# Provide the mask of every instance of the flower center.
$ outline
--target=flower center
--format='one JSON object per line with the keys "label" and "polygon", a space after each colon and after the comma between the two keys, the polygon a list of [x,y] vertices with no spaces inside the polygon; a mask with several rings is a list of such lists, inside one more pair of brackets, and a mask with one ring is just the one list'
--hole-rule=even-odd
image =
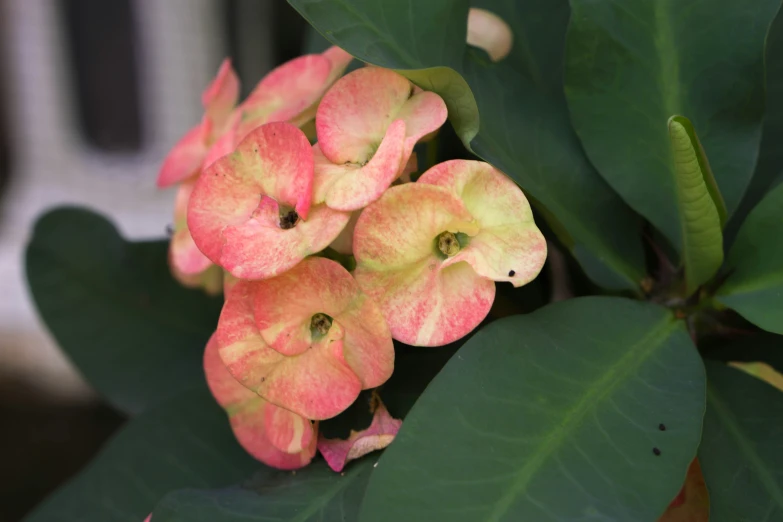
{"label": "flower center", "polygon": [[285,230],[293,228],[298,222],[299,216],[294,209],[285,209],[281,208],[279,214],[279,224],[280,228]]}
{"label": "flower center", "polygon": [[310,328],[312,334],[314,338],[318,338],[322,337],[327,334],[332,324],[332,318],[325,314],[321,313],[317,313],[311,317],[311,323]]}
{"label": "flower center", "polygon": [[451,257],[457,254],[460,250],[460,244],[455,234],[447,231],[440,234],[437,238],[437,246],[440,252],[448,257]]}

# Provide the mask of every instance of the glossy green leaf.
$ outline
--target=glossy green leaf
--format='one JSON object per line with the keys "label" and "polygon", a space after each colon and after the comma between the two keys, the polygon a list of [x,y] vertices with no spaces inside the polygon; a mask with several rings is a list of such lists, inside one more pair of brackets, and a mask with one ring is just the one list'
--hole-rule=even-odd
{"label": "glossy green leaf", "polygon": [[680,219],[682,246],[681,252],[685,273],[686,292],[689,296],[701,285],[711,279],[719,269],[723,261],[722,227],[726,218],[726,212],[721,195],[716,186],[706,157],[693,127],[688,119],[681,116],[673,116],[669,121],[669,131],[674,168],[676,200]]}
{"label": "glossy green leaf", "polygon": [[188,487],[199,488],[214,488],[227,486],[251,475],[260,465],[245,453],[234,440],[225,412],[220,409],[206,390],[201,389],[185,393],[156,405],[128,422],[84,470],[35,509],[23,522],[142,522],[158,501],[171,490]]}
{"label": "glossy green leaf", "polygon": [[440,94],[447,103],[450,119],[463,141],[474,153],[510,175],[555,222],[551,224],[594,282],[611,289],[636,289],[645,271],[639,235],[641,223],[593,169],[572,130],[562,90],[562,64],[563,44],[569,13],[568,0],[534,0],[523,2],[488,0],[470,2],[470,6],[487,8],[508,21],[515,35],[512,53],[499,63],[491,63],[484,52],[465,45],[468,0],[288,0],[325,37],[363,61],[397,70],[419,85]]}
{"label": "glossy green leaf", "polygon": [[705,381],[702,363],[683,325],[665,309],[651,304],[616,298],[589,297],[555,303],[528,315],[503,318],[482,329],[455,354],[426,390],[406,418],[395,442],[383,454],[368,486],[360,520],[364,522],[447,520],[451,522],[610,520],[656,520],[679,491],[699,441],[705,398]]}
{"label": "glossy green leaf", "polygon": [[359,506],[376,458],[367,457],[351,465],[342,473],[336,473],[327,467],[324,461],[320,460],[295,473],[272,470],[263,470],[252,479],[238,486],[220,490],[186,490],[174,492],[166,496],[153,512],[152,522],[287,522],[355,522],[358,518]]}
{"label": "glossy green leaf", "polygon": [[727,264],[730,274],[718,293],[717,299],[763,329],[783,335],[783,244],[780,239],[783,235],[783,184],[768,194],[751,213],[744,223],[728,255]]}
{"label": "glossy green leaf", "polygon": [[47,213],[37,223],[25,255],[28,283],[40,315],[64,351],[91,385],[113,405],[129,413],[136,413],[167,396],[195,386],[204,386],[202,359],[204,347],[215,326],[222,304],[220,298],[210,298],[198,291],[182,288],[170,275],[167,263],[167,241],[130,243],[125,241],[111,223],[99,215],[79,208],[60,208]]}
{"label": "glossy green leaf", "polygon": [[783,430],[783,393],[766,383],[739,370],[716,363],[708,363],[707,411],[705,416],[702,440],[698,455],[710,495],[710,522],[758,522],[783,520],[783,454],[780,447]]}
{"label": "glossy green leaf", "polygon": [[573,12],[567,35],[565,87],[573,123],[591,161],[610,184],[631,206],[655,225],[677,249],[684,245],[678,212],[674,167],[666,123],[672,114],[685,114],[693,121],[710,161],[730,215],[737,207],[752,175],[758,154],[764,110],[764,42],[767,31],[780,5],[780,0],[714,1],[647,0],[571,0]]}
{"label": "glossy green leaf", "polygon": [[751,181],[739,207],[734,214],[725,232],[725,244],[731,245],[740,226],[746,217],[770,189],[783,181],[783,149],[780,145],[783,141],[783,11],[779,11],[767,35],[765,56],[766,98],[762,137],[757,164]]}

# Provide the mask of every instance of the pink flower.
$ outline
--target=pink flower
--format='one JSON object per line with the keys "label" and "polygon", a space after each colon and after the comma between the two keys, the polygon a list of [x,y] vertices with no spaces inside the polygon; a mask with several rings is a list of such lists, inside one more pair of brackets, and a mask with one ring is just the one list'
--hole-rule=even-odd
{"label": "pink flower", "polygon": [[251,131],[262,124],[275,121],[290,121],[299,126],[313,117],[315,106],[328,87],[340,76],[351,59],[350,55],[335,46],[320,55],[306,55],[287,62],[270,72],[256,87],[247,99],[238,108],[239,82],[229,59],[224,60],[215,79],[205,90],[202,96],[205,113],[200,124],[189,131],[174,147],[165,160],[158,178],[158,186],[166,187],[196,175],[216,159],[232,151],[235,145]]}
{"label": "pink flower", "polygon": [[324,204],[311,207],[313,166],[313,157],[309,142],[302,131],[288,123],[278,122],[263,125],[255,129],[238,146],[235,152],[221,158],[210,166],[198,180],[191,196],[188,213],[188,226],[195,244],[205,256],[237,277],[244,279],[260,279],[272,277],[292,268],[308,255],[321,251],[336,238],[349,221],[350,214],[329,209]]}
{"label": "pink flower", "polygon": [[412,345],[435,346],[446,344],[466,335],[482,321],[489,311],[495,296],[495,281],[509,281],[515,286],[524,285],[536,277],[546,260],[546,241],[534,222],[530,207],[522,191],[504,175],[484,162],[453,160],[435,166],[423,174],[418,182],[392,187],[376,202],[364,209],[356,225],[353,244],[357,265],[355,276],[363,291],[379,304],[395,339]]}
{"label": "pink flower", "polygon": [[346,211],[357,210],[376,200],[405,170],[416,142],[437,130],[447,119],[446,105],[437,94],[416,89],[410,81],[394,71],[373,67],[367,67],[352,72],[339,80],[324,96],[318,108],[316,118],[317,144],[313,147],[315,160],[315,202],[324,202],[331,208]]}
{"label": "pink flower", "polygon": [[317,426],[301,416],[272,404],[260,397],[237,382],[225,367],[218,354],[219,346],[214,334],[205,348],[204,367],[208,385],[215,399],[228,413],[232,429],[240,445],[255,458],[270,466],[281,469],[297,469],[309,463],[315,453]]}
{"label": "pink flower", "polygon": [[290,270],[276,277],[260,281],[238,281],[229,292],[219,321],[216,335],[220,346],[220,356],[231,374],[242,384],[270,402],[310,419],[327,419],[339,414],[355,400],[361,390],[377,387],[388,379],[393,369],[394,353],[390,332],[377,306],[361,292],[357,283],[341,265],[328,259],[315,257],[306,259]]}

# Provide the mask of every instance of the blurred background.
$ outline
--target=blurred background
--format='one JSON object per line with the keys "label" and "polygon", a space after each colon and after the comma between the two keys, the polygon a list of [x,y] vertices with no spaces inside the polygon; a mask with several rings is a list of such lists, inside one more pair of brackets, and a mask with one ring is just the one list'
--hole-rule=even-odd
{"label": "blurred background", "polygon": [[203,115],[199,97],[225,56],[231,56],[243,84],[243,97],[269,69],[304,52],[310,29],[285,0],[0,0],[0,522],[15,522],[58,485],[79,470],[124,419],[100,402],[61,353],[39,320],[26,287],[23,262],[24,250],[35,218],[48,207],[64,204],[85,205],[110,217],[127,238],[162,238],[172,218],[174,190],[158,191],[154,185],[164,153]]}

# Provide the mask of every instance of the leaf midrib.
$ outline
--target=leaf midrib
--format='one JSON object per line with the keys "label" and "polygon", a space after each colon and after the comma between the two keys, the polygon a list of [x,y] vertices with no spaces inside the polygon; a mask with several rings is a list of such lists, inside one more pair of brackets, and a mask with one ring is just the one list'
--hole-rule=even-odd
{"label": "leaf midrib", "polygon": [[783,512],[783,493],[757,453],[748,439],[738,425],[736,418],[729,408],[725,405],[716,389],[708,384],[707,391],[707,401],[711,404],[716,415],[730,437],[735,441],[738,448],[749,464],[751,469],[755,472],[771,499],[775,501],[780,511]]}
{"label": "leaf midrib", "polygon": [[[628,377],[635,375],[638,368],[654,352],[659,348],[660,342],[681,326],[679,322],[674,320],[668,314],[655,325],[648,334],[626,351],[625,355],[609,368],[573,408],[563,416],[564,420],[540,438],[544,441],[532,452],[533,456],[516,474],[516,478],[512,482],[487,518],[485,522],[498,522],[509,510],[514,501],[528,486],[550,456],[562,446],[567,437],[577,430],[583,420],[604,398],[626,382]],[[647,349],[639,349],[646,345]]]}

